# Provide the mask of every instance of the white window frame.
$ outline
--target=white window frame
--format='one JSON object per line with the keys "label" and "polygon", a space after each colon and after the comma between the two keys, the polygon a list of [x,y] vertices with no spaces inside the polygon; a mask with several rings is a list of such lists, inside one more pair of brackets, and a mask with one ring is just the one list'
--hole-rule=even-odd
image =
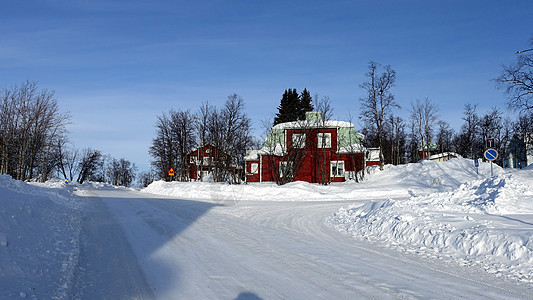
{"label": "white window frame", "polygon": [[202,161],[202,165],[205,166],[211,166],[212,162],[213,162],[212,157],[203,157]]}
{"label": "white window frame", "polygon": [[305,148],[306,144],[306,134],[304,133],[293,133],[292,136],[292,147],[301,149]]}
{"label": "white window frame", "polygon": [[257,174],[259,171],[259,164],[257,163],[251,163],[250,168],[251,174]]}
{"label": "white window frame", "polygon": [[331,161],[330,164],[330,176],[333,177],[345,177],[345,162],[343,161]]}
{"label": "white window frame", "polygon": [[318,148],[331,148],[331,133],[327,132],[325,133],[317,133],[317,140]]}

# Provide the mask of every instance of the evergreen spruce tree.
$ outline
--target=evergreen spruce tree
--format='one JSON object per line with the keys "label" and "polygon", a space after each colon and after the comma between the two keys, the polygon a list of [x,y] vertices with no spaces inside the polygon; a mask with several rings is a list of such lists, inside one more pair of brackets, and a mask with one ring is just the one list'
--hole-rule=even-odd
{"label": "evergreen spruce tree", "polygon": [[278,112],[274,120],[274,126],[281,123],[295,121],[299,119],[300,103],[299,96],[296,89],[287,89],[284,93],[278,107]]}
{"label": "evergreen spruce tree", "polygon": [[300,96],[299,103],[298,119],[301,120],[305,120],[306,116],[306,112],[312,111],[315,109],[314,108],[312,104],[312,100],[313,100],[309,91],[308,91],[305,87]]}

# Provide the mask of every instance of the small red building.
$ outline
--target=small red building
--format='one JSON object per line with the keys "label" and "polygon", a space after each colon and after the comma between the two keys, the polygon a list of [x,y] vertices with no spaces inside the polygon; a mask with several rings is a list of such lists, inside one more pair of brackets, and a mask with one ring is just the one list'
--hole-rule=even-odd
{"label": "small red building", "polygon": [[235,174],[238,168],[234,165],[231,156],[215,147],[210,144],[198,148],[189,153],[187,157],[189,164],[188,163],[189,171],[189,178],[192,180],[199,180],[207,177],[216,169],[221,169],[228,170]]}
{"label": "small red building", "polygon": [[246,177],[248,182],[261,182],[274,181],[280,183],[295,181],[304,181],[314,183],[340,182],[355,178],[357,172],[363,168],[365,159],[364,155],[366,151],[362,144],[364,136],[356,131],[352,123],[340,121],[325,121],[321,119],[319,112],[307,112],[305,121],[297,121],[278,124],[271,129],[262,149],[248,151],[246,158]]}
{"label": "small red building", "polygon": [[437,145],[435,144],[430,143],[429,146],[425,145],[421,146],[418,150],[418,152],[420,159],[426,159],[426,158],[436,154],[437,152]]}
{"label": "small red building", "polygon": [[379,156],[380,150],[379,148],[367,148],[365,163],[366,166],[373,166],[378,165],[380,164],[380,160]]}

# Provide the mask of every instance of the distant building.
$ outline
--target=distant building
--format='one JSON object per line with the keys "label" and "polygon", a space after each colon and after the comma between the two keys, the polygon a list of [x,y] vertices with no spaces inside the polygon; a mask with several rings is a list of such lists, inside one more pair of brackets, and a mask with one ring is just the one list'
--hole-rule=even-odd
{"label": "distant building", "polygon": [[452,152],[443,152],[445,153],[441,153],[430,155],[432,156],[427,157],[428,160],[437,161],[447,161],[453,158],[461,158],[462,156],[456,153]]}
{"label": "distant building", "polygon": [[431,156],[437,153],[437,145],[435,144],[430,143],[428,147],[428,145],[424,145],[418,149],[418,151],[420,159],[424,159],[429,156]]}
{"label": "distant building", "polygon": [[379,158],[380,149],[378,148],[367,148],[366,154],[365,165],[366,166],[370,166],[379,165],[380,163],[380,156]]}
{"label": "distant building", "polygon": [[188,154],[189,170],[189,178],[192,180],[199,180],[208,177],[211,173],[222,169],[230,172],[234,174],[238,174],[240,169],[242,172],[242,167],[238,168],[233,162],[232,157],[221,150],[209,144],[198,148],[197,148]]}
{"label": "distant building", "polygon": [[365,156],[366,150],[362,144],[364,136],[356,131],[352,123],[341,121],[326,121],[321,119],[319,112],[307,112],[305,121],[297,121],[278,124],[272,128],[262,148],[258,150],[249,150],[245,158],[246,164],[246,177],[248,182],[263,182],[274,181],[279,182],[287,178],[297,181],[304,181],[313,183],[340,182],[355,178],[356,172],[362,169],[365,164]]}

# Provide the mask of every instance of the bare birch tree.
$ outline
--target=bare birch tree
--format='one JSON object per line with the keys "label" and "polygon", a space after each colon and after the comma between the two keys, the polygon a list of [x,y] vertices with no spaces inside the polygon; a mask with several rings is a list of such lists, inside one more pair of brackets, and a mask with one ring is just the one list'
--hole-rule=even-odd
{"label": "bare birch tree", "polygon": [[422,149],[424,152],[428,152],[426,156],[429,156],[429,152],[431,149],[431,142],[433,134],[435,124],[437,120],[437,105],[430,100],[430,99],[426,97],[424,101],[416,100],[416,103],[411,103],[411,119],[414,121],[413,126],[415,126],[415,131],[418,135],[419,141],[420,139]]}
{"label": "bare birch tree", "polygon": [[[516,63],[504,66],[501,75],[495,79],[498,88],[503,88],[508,98],[508,107],[515,110],[523,110],[527,111],[533,109],[533,52],[522,52],[518,57]],[[529,44],[533,46],[533,40],[532,38]]]}
{"label": "bare birch tree", "polygon": [[251,129],[251,121],[244,112],[244,99],[237,94],[233,94],[228,96],[222,109],[211,108],[210,118],[208,132],[208,140],[217,150],[213,159],[214,164],[213,175],[215,181],[220,182],[229,179],[230,184],[240,182],[242,178],[238,176],[237,171],[244,168],[244,163],[243,159],[247,149],[253,141],[250,133]]}
{"label": "bare birch tree", "polygon": [[361,88],[366,91],[366,97],[360,98],[361,108],[360,117],[368,124],[376,130],[378,146],[380,150],[380,169],[383,170],[384,159],[383,152],[383,146],[384,124],[386,118],[393,108],[399,107],[395,100],[394,96],[391,92],[391,88],[395,85],[396,73],[389,65],[385,66],[382,73],[378,70],[380,66],[378,63],[371,61],[368,66],[369,70],[365,75],[368,80],[360,85]]}
{"label": "bare birch tree", "polygon": [[35,82],[26,81],[9,89],[3,89],[0,95],[0,172],[8,174],[17,179],[24,180],[36,177],[35,172],[41,180],[46,180],[50,172],[57,164],[55,152],[56,140],[65,133],[65,128],[70,118],[68,114],[60,112],[53,92],[45,89],[39,90]]}

